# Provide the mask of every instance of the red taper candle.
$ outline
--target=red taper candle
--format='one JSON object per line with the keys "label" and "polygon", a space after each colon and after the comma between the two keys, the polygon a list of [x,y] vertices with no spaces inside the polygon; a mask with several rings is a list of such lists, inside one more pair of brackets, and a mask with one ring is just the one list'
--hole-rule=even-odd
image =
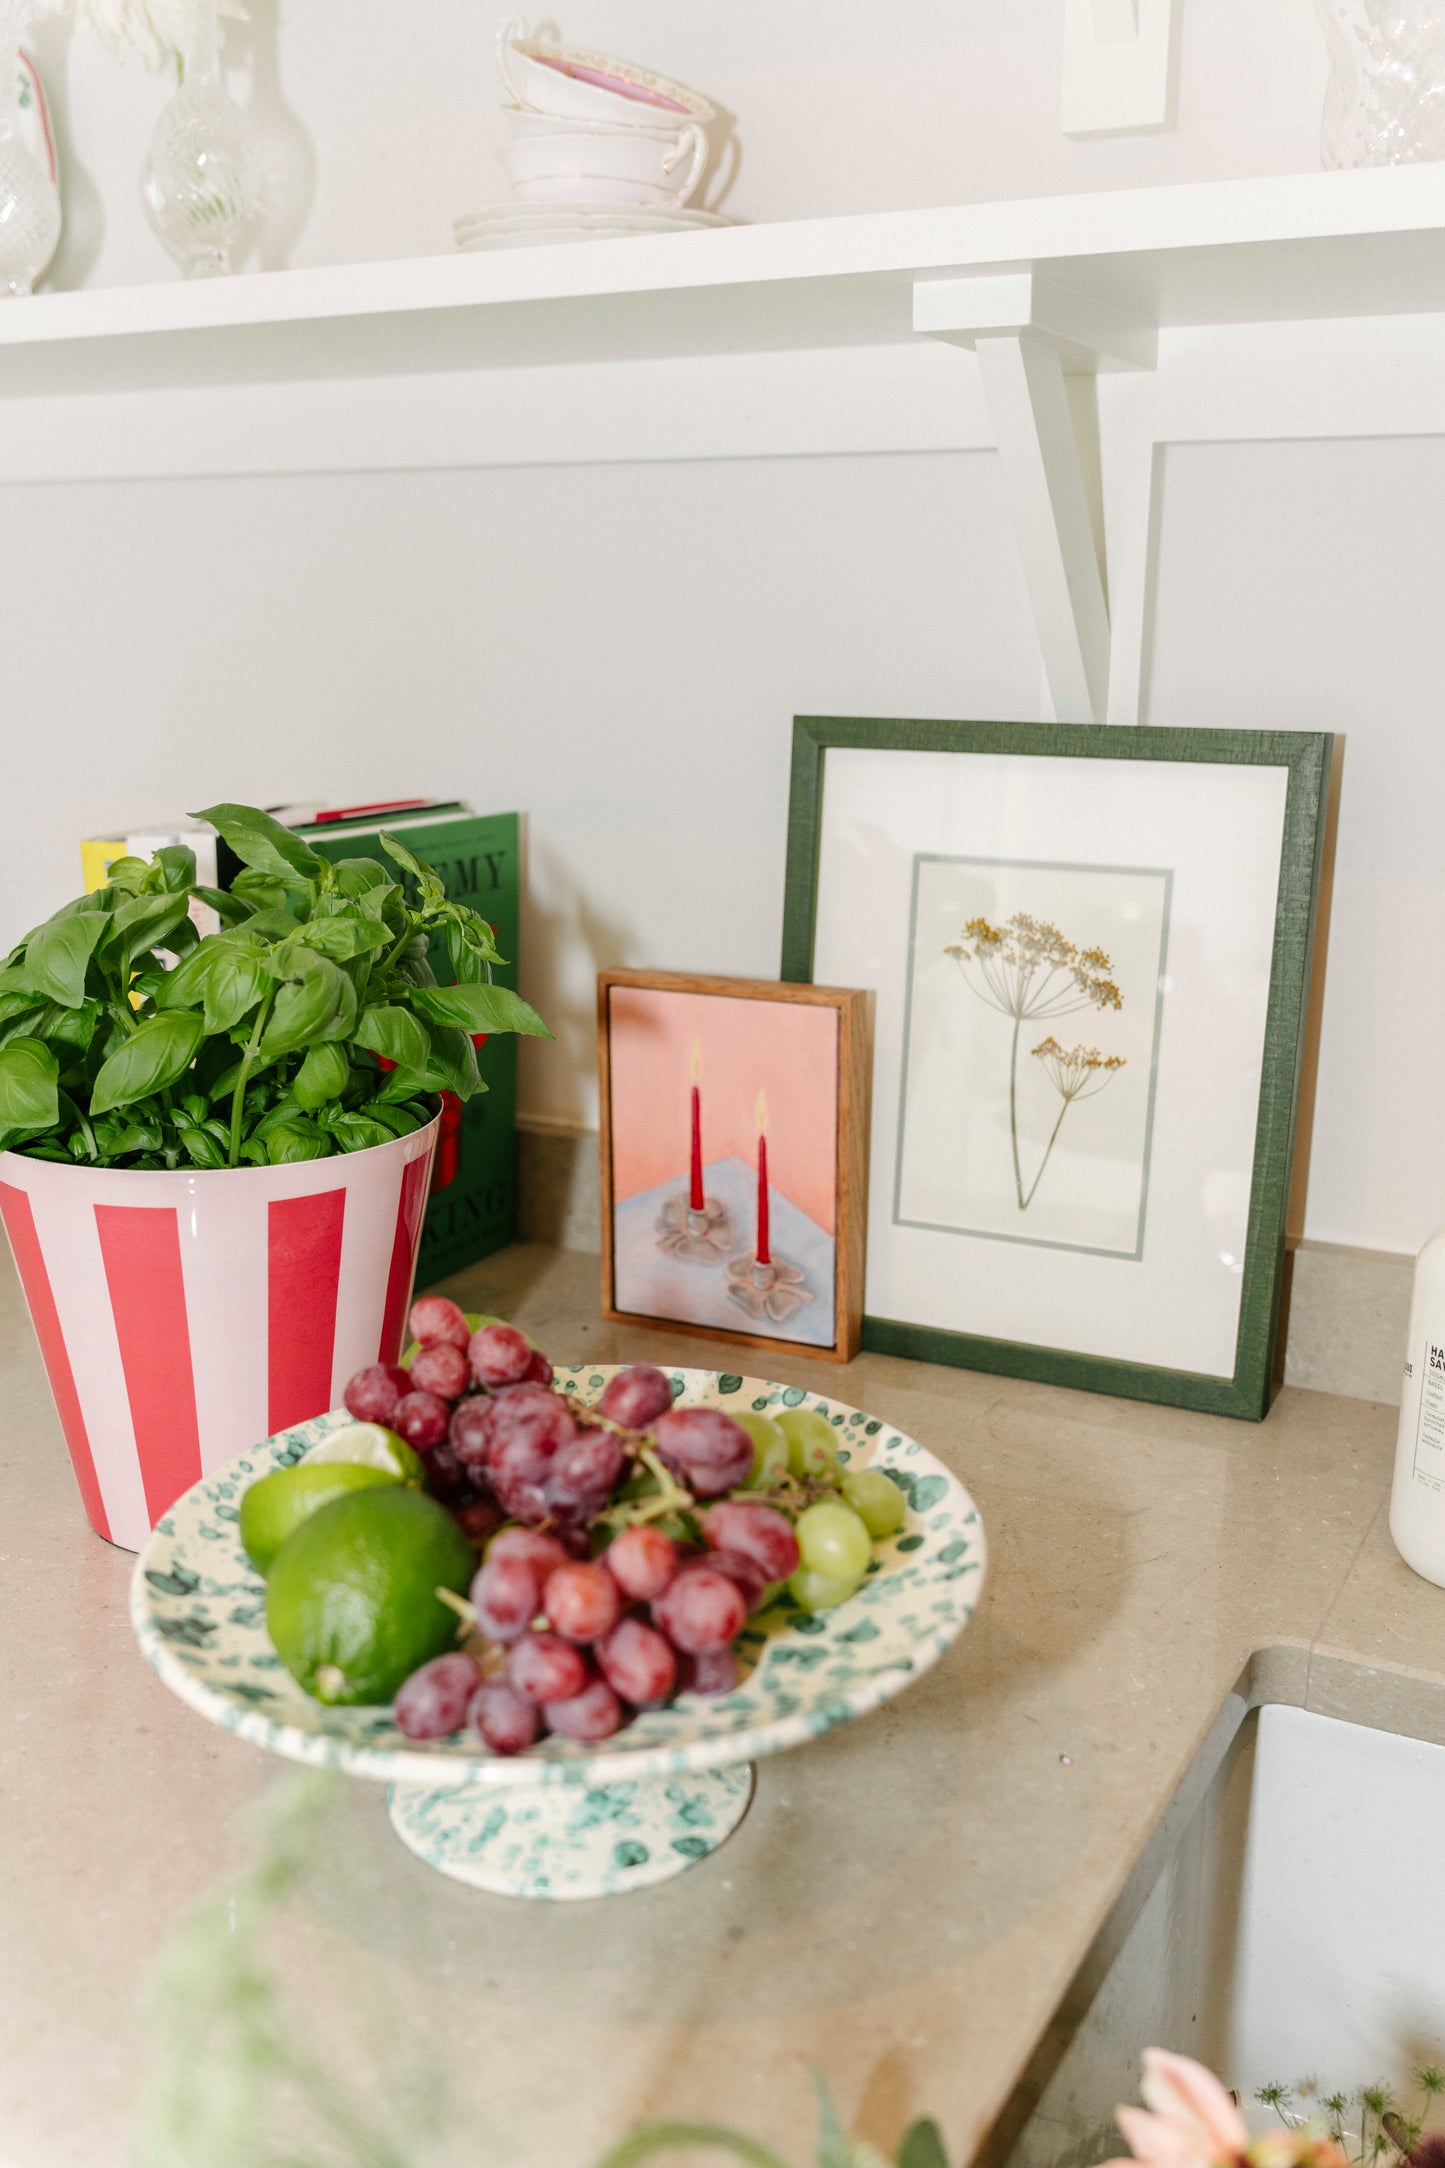
{"label": "red taper candle", "polygon": [[760,1089],[756,1110],[758,1129],[757,1226],[755,1253],[757,1263],[766,1265],[771,1263],[767,1146],[765,1127],[767,1110],[764,1094]]}

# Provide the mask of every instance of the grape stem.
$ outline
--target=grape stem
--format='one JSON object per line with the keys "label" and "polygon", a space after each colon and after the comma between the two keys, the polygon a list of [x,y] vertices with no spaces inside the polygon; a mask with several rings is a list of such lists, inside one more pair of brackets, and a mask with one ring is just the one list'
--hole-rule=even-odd
{"label": "grape stem", "polygon": [[447,1588],[438,1585],[434,1592],[438,1600],[456,1613],[458,1617],[470,1627],[476,1628],[478,1624],[478,1615],[475,1607],[466,1599]]}

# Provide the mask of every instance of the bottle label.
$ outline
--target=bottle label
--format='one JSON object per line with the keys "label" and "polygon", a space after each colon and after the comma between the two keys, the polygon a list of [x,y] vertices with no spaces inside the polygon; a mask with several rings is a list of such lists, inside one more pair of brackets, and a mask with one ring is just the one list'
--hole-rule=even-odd
{"label": "bottle label", "polygon": [[1424,1349],[1418,1419],[1412,1472],[1415,1478],[1436,1491],[1445,1490],[1445,1347],[1428,1340]]}

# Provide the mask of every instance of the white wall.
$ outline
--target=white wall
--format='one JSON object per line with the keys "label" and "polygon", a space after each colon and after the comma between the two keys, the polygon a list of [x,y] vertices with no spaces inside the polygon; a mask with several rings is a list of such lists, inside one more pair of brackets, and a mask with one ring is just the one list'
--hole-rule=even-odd
{"label": "white wall", "polygon": [[[723,208],[747,222],[1315,168],[1327,69],[1311,0],[1183,0],[1177,126],[1165,132],[1072,143],[1058,132],[1063,0],[676,0],[570,0],[553,18],[568,38],[644,60],[707,93],[730,120],[739,158]],[[230,25],[225,48],[235,94],[252,107],[276,171],[277,218],[258,260],[270,266],[447,251],[453,215],[505,193],[493,151],[503,132],[490,43],[506,1],[432,0],[403,10],[392,0],[250,0],[251,26]],[[42,25],[33,38],[62,131],[70,225],[54,277],[59,285],[127,283],[176,276],[142,220],[134,182],[147,138],[170,86],[132,57],[123,69],[68,20]]]}

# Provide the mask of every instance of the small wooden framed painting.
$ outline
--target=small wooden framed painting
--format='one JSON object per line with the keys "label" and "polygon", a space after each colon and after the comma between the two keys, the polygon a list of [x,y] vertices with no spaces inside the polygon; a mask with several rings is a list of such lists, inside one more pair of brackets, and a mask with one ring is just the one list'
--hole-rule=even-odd
{"label": "small wooden framed painting", "polygon": [[788,979],[845,978],[876,995],[871,1121],[876,1205],[869,1222],[865,1348],[1259,1420],[1268,1409],[1332,743],[1324,733],[804,718],[795,723],[782,974]]}
{"label": "small wooden framed painting", "polygon": [[678,1325],[696,1334],[848,1362],[859,1347],[866,1198],[868,994],[834,987],[613,969],[598,976],[604,1314],[613,1319]]}

